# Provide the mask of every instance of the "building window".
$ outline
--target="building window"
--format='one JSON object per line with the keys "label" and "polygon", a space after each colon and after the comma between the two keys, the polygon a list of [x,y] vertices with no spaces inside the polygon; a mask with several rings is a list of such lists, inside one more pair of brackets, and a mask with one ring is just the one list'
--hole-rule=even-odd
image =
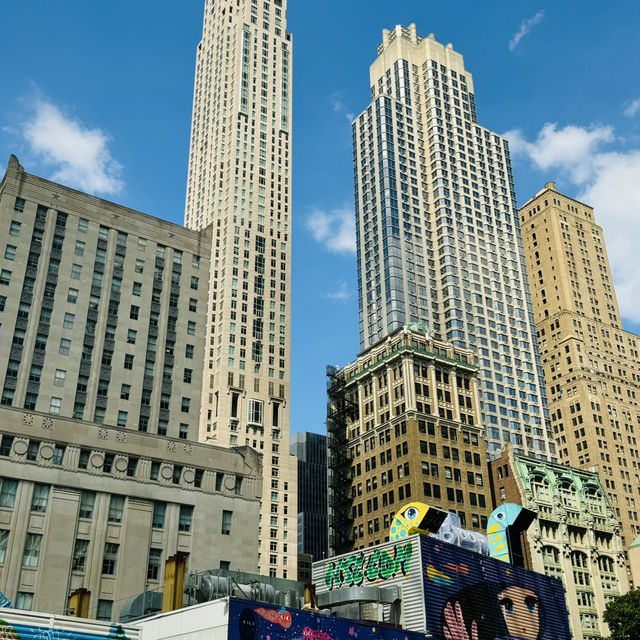
{"label": "building window", "polygon": [[197,310],[197,299],[191,298],[190,297],[189,304],[189,311],[196,312]]}
{"label": "building window", "polygon": [[3,564],[5,561],[6,552],[8,547],[9,534],[9,530],[0,529],[0,564]]}
{"label": "building window", "polygon": [[127,425],[128,412],[119,410],[118,413],[117,422],[117,426],[124,427]]}
{"label": "building window", "polygon": [[248,402],[248,422],[255,424],[262,425],[263,417],[263,401],[259,400],[251,399]]}
{"label": "building window", "polygon": [[18,591],[14,603],[15,608],[18,609],[29,611],[31,610],[33,603],[33,593],[27,592],[22,592]]}
{"label": "building window", "polygon": [[184,397],[182,397],[181,402],[181,411],[187,413],[189,412],[190,408],[190,398]]}
{"label": "building window", "polygon": [[79,292],[78,289],[70,288],[69,287],[67,298],[67,302],[74,304],[76,304]]}
{"label": "building window", "polygon": [[133,368],[134,355],[130,354],[125,354],[124,363],[124,368],[127,369],[132,370]]}
{"label": "building window", "polygon": [[193,506],[189,505],[180,505],[179,522],[178,530],[182,532],[190,532],[192,527],[193,511]]}
{"label": "building window", "polygon": [[5,253],[4,255],[5,259],[10,260],[15,260],[16,252],[16,246],[12,245],[7,245],[5,249]]}
{"label": "building window", "polygon": [[115,575],[117,570],[117,558],[119,547],[119,545],[115,543],[105,543],[102,567],[102,575]]}
{"label": "building window", "polygon": [[185,368],[183,372],[183,382],[187,383],[191,383],[192,381],[192,376],[193,370],[188,368]]}
{"label": "building window", "polygon": [[188,435],[189,425],[185,423],[180,423],[179,430],[179,438],[183,439],[187,439]]}
{"label": "building window", "polygon": [[75,319],[75,314],[69,313],[65,313],[63,319],[63,328],[73,328]]}
{"label": "building window", "polygon": [[59,350],[59,354],[64,355],[69,355],[70,351],[71,344],[71,340],[62,338],[60,341]]}
{"label": "building window", "polygon": [[159,529],[164,529],[165,524],[166,506],[166,502],[154,502],[154,505],[152,521],[152,527]]}
{"label": "building window", "polygon": [[62,465],[64,459],[64,455],[66,450],[66,445],[55,445],[52,459],[52,463],[56,465]]}
{"label": "building window", "polygon": [[72,560],[72,571],[84,572],[86,568],[86,563],[88,554],[89,540],[76,539],[75,541]]}
{"label": "building window", "polygon": [[149,551],[148,565],[147,570],[147,579],[155,581],[159,580],[160,574],[161,563],[162,555],[162,549],[151,548]]}
{"label": "building window", "polygon": [[96,618],[98,620],[107,621],[111,621],[112,617],[113,601],[103,599],[99,599],[98,604]]}
{"label": "building window", "polygon": [[15,220],[12,220],[10,225],[9,234],[15,236],[19,235],[21,227],[21,223]]}
{"label": "building window", "polygon": [[74,279],[79,279],[81,278],[82,266],[83,265],[75,263],[73,264],[72,265],[71,274],[71,278]]}
{"label": "building window", "polygon": [[130,319],[132,319],[137,320],[139,316],[139,306],[133,305],[131,305],[130,310]]}
{"label": "building window", "polygon": [[66,378],[66,371],[64,370],[56,369],[54,376],[54,383],[53,381],[54,386],[56,386],[60,387],[64,386]]}
{"label": "building window", "polygon": [[137,331],[133,329],[129,329],[128,332],[127,339],[127,343],[130,344],[136,344],[137,335]]}
{"label": "building window", "polygon": [[36,484],[34,486],[31,505],[31,512],[39,512],[43,513],[46,512],[50,489],[50,485]]}
{"label": "building window", "polygon": [[25,204],[26,200],[20,197],[16,197],[14,205],[14,211],[19,212],[23,212]]}
{"label": "building window", "polygon": [[91,519],[93,515],[94,508],[96,495],[94,491],[82,491],[81,496],[79,508],[79,518]]}
{"label": "building window", "polygon": [[187,334],[191,335],[195,335],[196,331],[196,322],[194,321],[188,321],[187,326]]}
{"label": "building window", "polygon": [[222,520],[221,533],[224,535],[230,535],[231,533],[232,519],[233,511],[223,510],[222,515]]}
{"label": "building window", "polygon": [[121,396],[120,394],[121,399],[125,400],[129,400],[130,396],[130,392],[131,386],[127,384],[122,384],[121,387]]}
{"label": "building window", "polygon": [[50,399],[50,403],[49,412],[52,414],[60,414],[62,398],[57,397],[53,397]]}
{"label": "building window", "polygon": [[18,483],[16,480],[3,478],[2,481],[2,485],[0,489],[0,508],[13,509],[14,507],[17,493]]}
{"label": "building window", "polygon": [[115,495],[111,495],[110,502],[108,514],[108,522],[120,523],[122,522],[124,509],[125,500],[125,496]]}
{"label": "building window", "polygon": [[185,349],[185,358],[189,359],[193,359],[194,355],[194,345],[188,344],[186,344]]}
{"label": "building window", "polygon": [[42,535],[32,533],[28,533],[26,537],[24,550],[22,560],[22,566],[27,567],[37,567],[38,565],[42,540]]}
{"label": "building window", "polygon": [[0,284],[5,285],[9,285],[12,273],[10,270],[5,269],[1,269],[0,272]]}
{"label": "building window", "polygon": [[88,225],[89,223],[87,219],[80,218],[78,221],[78,232],[82,233],[86,233],[88,230]]}

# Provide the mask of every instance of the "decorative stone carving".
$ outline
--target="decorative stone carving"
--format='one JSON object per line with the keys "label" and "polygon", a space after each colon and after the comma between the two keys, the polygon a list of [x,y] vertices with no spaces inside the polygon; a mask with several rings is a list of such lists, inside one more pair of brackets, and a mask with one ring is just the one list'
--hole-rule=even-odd
{"label": "decorative stone carving", "polygon": [[104,439],[108,439],[109,437],[109,430],[104,428],[101,428],[98,434],[99,438]]}
{"label": "decorative stone carving", "polygon": [[190,484],[194,483],[195,477],[195,472],[193,469],[189,468],[183,471],[183,476],[182,476],[185,483]]}
{"label": "decorative stone carving", "polygon": [[168,480],[172,478],[173,476],[173,467],[170,465],[166,464],[162,466],[160,470],[160,474],[163,479]]}
{"label": "decorative stone carving", "polygon": [[49,460],[53,457],[54,451],[54,446],[48,443],[46,443],[40,446],[39,453],[43,460]]}
{"label": "decorative stone carving", "polygon": [[191,455],[193,449],[192,445],[187,444],[185,445],[184,446],[184,453],[188,455]]}
{"label": "decorative stone carving", "polygon": [[34,416],[31,414],[23,414],[22,423],[25,425],[33,425],[34,421]]}
{"label": "decorative stone carving", "polygon": [[168,441],[167,444],[167,450],[172,452],[175,451],[176,447],[176,443],[171,441]]}
{"label": "decorative stone carving", "polygon": [[117,456],[114,461],[114,466],[116,470],[120,472],[124,472],[127,470],[128,466],[128,460],[126,457],[122,456]]}
{"label": "decorative stone carving", "polygon": [[90,463],[93,469],[101,469],[104,463],[104,454],[100,452],[97,452],[92,454],[90,458]]}
{"label": "decorative stone carving", "polygon": [[42,427],[46,429],[52,429],[54,425],[54,421],[53,419],[49,417],[45,417],[44,419],[43,417]]}
{"label": "decorative stone carving", "polygon": [[124,432],[120,431],[116,433],[116,440],[119,442],[126,442],[127,440],[127,434]]}

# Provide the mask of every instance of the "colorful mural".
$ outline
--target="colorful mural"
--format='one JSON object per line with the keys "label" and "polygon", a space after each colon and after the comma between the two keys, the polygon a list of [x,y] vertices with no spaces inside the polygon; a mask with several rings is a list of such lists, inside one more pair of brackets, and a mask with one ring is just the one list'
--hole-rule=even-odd
{"label": "colorful mural", "polygon": [[392,551],[385,549],[376,549],[358,552],[351,555],[327,561],[324,578],[326,589],[331,590],[343,587],[360,586],[366,581],[372,583],[387,580],[398,575],[408,575],[410,561],[413,551],[413,542],[395,544]]}
{"label": "colorful mural", "polygon": [[418,502],[413,502],[405,505],[398,511],[392,520],[389,533],[389,541],[400,541],[410,535],[417,533],[429,534],[438,530],[448,514],[440,509]]}
{"label": "colorful mural", "polygon": [[1,592],[0,593],[0,608],[13,608],[13,606],[10,600]]}
{"label": "colorful mural", "polygon": [[571,640],[563,588],[560,581],[438,540],[432,537],[421,536],[421,547],[427,628],[437,640]]}
{"label": "colorful mural", "polygon": [[453,512],[449,512],[437,533],[430,534],[440,540],[456,545],[483,555],[489,555],[489,547],[487,537],[480,533],[462,528],[459,516]]}
{"label": "colorful mural", "polygon": [[[381,626],[289,608],[271,609],[275,615],[264,615],[265,610],[260,603],[234,598],[229,602],[229,619],[228,640],[424,640],[424,635],[387,626]],[[291,621],[288,627],[281,624],[282,619]],[[259,613],[260,608],[264,613]]]}
{"label": "colorful mural", "polygon": [[50,627],[34,626],[22,624],[12,624],[0,618],[0,640],[128,640],[128,638],[120,625],[113,623],[110,628],[108,635],[103,635],[91,633],[83,633],[75,631],[67,630],[58,626],[54,627]]}
{"label": "colorful mural", "polygon": [[526,531],[535,517],[535,513],[515,503],[504,503],[495,509],[489,517],[487,529],[490,556],[505,562],[514,562],[514,556],[521,556],[520,535],[523,531]]}

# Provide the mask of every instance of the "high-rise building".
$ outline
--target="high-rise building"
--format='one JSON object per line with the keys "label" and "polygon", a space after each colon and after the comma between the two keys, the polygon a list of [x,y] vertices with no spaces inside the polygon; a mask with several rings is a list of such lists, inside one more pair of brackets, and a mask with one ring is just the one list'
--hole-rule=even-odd
{"label": "high-rise building", "polygon": [[281,577],[294,577],[296,562],[296,464],[289,454],[290,337],[291,298],[290,279],[291,88],[292,40],[286,29],[286,0],[206,0],[202,38],[197,51],[185,224],[194,230],[212,225],[210,291],[207,317],[205,367],[200,430],[200,439],[224,446],[249,445],[264,454],[264,481],[260,561],[261,573]]}
{"label": "high-rise building", "polygon": [[71,591],[82,587],[92,592],[89,617],[116,618],[127,598],[161,588],[165,559],[178,551],[188,554],[191,569],[229,568],[252,572],[258,569],[257,535],[262,491],[261,456],[244,445],[236,450],[196,443],[198,429],[208,283],[211,230],[189,230],[26,173],[13,155],[0,185],[0,385],[0,590],[18,607],[63,613]]}
{"label": "high-rise building", "polygon": [[26,173],[13,155],[0,186],[1,265],[0,270],[0,330],[4,338],[0,346],[1,404],[193,441],[197,440],[202,386],[202,364],[209,272],[210,230],[195,232]]}
{"label": "high-rise building", "polygon": [[404,504],[415,501],[423,502],[457,514],[463,527],[485,532],[491,509],[488,468],[478,398],[478,370],[473,352],[429,337],[421,325],[411,325],[398,330],[361,353],[356,361],[339,370],[329,368],[327,427],[329,480],[330,552],[336,554],[388,541],[390,522]]}
{"label": "high-rise building", "polygon": [[[640,407],[640,337],[623,330],[602,229],[596,224],[592,207],[558,192],[554,183],[550,182],[520,209],[523,240],[528,263],[533,305],[550,401],[551,423],[560,461],[577,467],[596,468],[623,530],[622,542],[627,547],[640,535]],[[634,585],[640,586],[640,575],[634,575]]]}
{"label": "high-rise building", "polygon": [[473,81],[460,54],[436,41],[433,35],[423,39],[412,25],[383,31],[383,41],[370,71],[371,103],[353,122],[357,244],[361,347],[365,350],[403,325],[423,321],[433,336],[451,342],[454,346],[476,350],[480,370],[483,420],[490,453],[494,456],[506,442],[512,442],[520,453],[555,458],[555,445],[547,425],[548,417],[543,376],[532,313],[507,140],[477,122]]}
{"label": "high-rise building", "polygon": [[594,471],[576,469],[565,464],[552,463],[514,454],[512,447],[508,447],[499,458],[490,463],[492,492],[497,506],[506,502],[521,504],[537,513],[537,518],[523,535],[525,566],[530,569],[562,580],[573,639],[578,640],[594,640],[608,636],[608,629],[601,617],[610,599],[628,593],[629,585],[619,523],[598,476]]}
{"label": "high-rise building", "polygon": [[291,454],[298,459],[298,553],[310,555],[315,562],[328,556],[327,493],[327,462],[326,435],[307,432],[299,432],[292,435],[291,448]]}

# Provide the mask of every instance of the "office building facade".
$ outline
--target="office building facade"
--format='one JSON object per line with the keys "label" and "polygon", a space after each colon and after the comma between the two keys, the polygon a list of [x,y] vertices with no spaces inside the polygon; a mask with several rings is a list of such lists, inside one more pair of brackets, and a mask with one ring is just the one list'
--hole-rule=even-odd
{"label": "office building facade", "polygon": [[436,41],[433,34],[423,39],[413,25],[383,31],[383,41],[370,71],[371,104],[353,123],[358,276],[361,348],[366,349],[407,323],[424,322],[433,336],[477,352],[480,369],[483,420],[490,453],[495,456],[505,443],[512,442],[521,453],[555,458],[555,445],[549,431],[545,389],[534,326],[507,140],[477,123],[473,81],[460,54]]}
{"label": "office building facade", "polygon": [[3,377],[0,404],[189,440],[197,442],[199,425],[211,237],[209,231],[195,232],[26,173],[13,155],[0,186],[1,271],[0,286],[0,328],[3,338],[0,347],[0,373]]}
{"label": "office building facade", "polygon": [[[560,461],[572,466],[597,470],[616,515],[622,526],[622,542],[626,549],[640,535],[640,409],[640,337],[623,329],[602,229],[596,222],[592,207],[560,193],[552,181],[521,208],[520,215],[533,299],[533,305],[548,389],[553,434],[557,442]],[[634,586],[640,585],[640,575],[633,575]]]}
{"label": "office building facade", "polygon": [[329,367],[327,427],[328,446],[330,554],[337,554],[387,541],[391,520],[404,504],[417,500],[457,514],[463,527],[484,533],[491,510],[488,470],[478,398],[478,370],[473,352],[429,337],[424,326],[412,325],[398,330],[360,354],[356,361],[339,370]]}
{"label": "office building facade", "polygon": [[514,454],[509,446],[499,458],[490,463],[492,488],[496,505],[508,502],[520,504],[537,513],[537,518],[525,534],[524,554],[527,568],[562,580],[572,635],[575,640],[596,640],[609,634],[608,628],[602,619],[602,615],[609,600],[628,592],[629,584],[620,527],[597,473]]}
{"label": "office building facade", "polygon": [[199,439],[224,446],[249,445],[264,454],[264,483],[260,560],[261,573],[279,577],[295,577],[296,560],[296,463],[289,455],[290,340],[291,295],[290,202],[291,166],[291,88],[292,38],[286,29],[287,0],[206,0],[202,38],[197,52],[185,219],[186,226],[198,230],[212,224],[210,283],[206,334],[205,375]]}
{"label": "office building facade", "polygon": [[69,594],[81,587],[91,591],[89,618],[116,620],[123,605],[139,593],[162,591],[165,561],[177,552],[186,553],[190,571],[221,567],[250,572],[257,571],[257,533],[262,485],[260,456],[247,446],[233,451],[169,437],[16,408],[0,407],[2,421],[0,449],[0,588],[17,608],[63,614],[67,611]]}
{"label": "office building facade", "polygon": [[327,488],[327,440],[325,435],[307,432],[299,432],[292,435],[291,446],[291,454],[297,458],[298,475],[298,554],[310,555],[312,560],[306,560],[307,563],[325,558],[328,554]]}

